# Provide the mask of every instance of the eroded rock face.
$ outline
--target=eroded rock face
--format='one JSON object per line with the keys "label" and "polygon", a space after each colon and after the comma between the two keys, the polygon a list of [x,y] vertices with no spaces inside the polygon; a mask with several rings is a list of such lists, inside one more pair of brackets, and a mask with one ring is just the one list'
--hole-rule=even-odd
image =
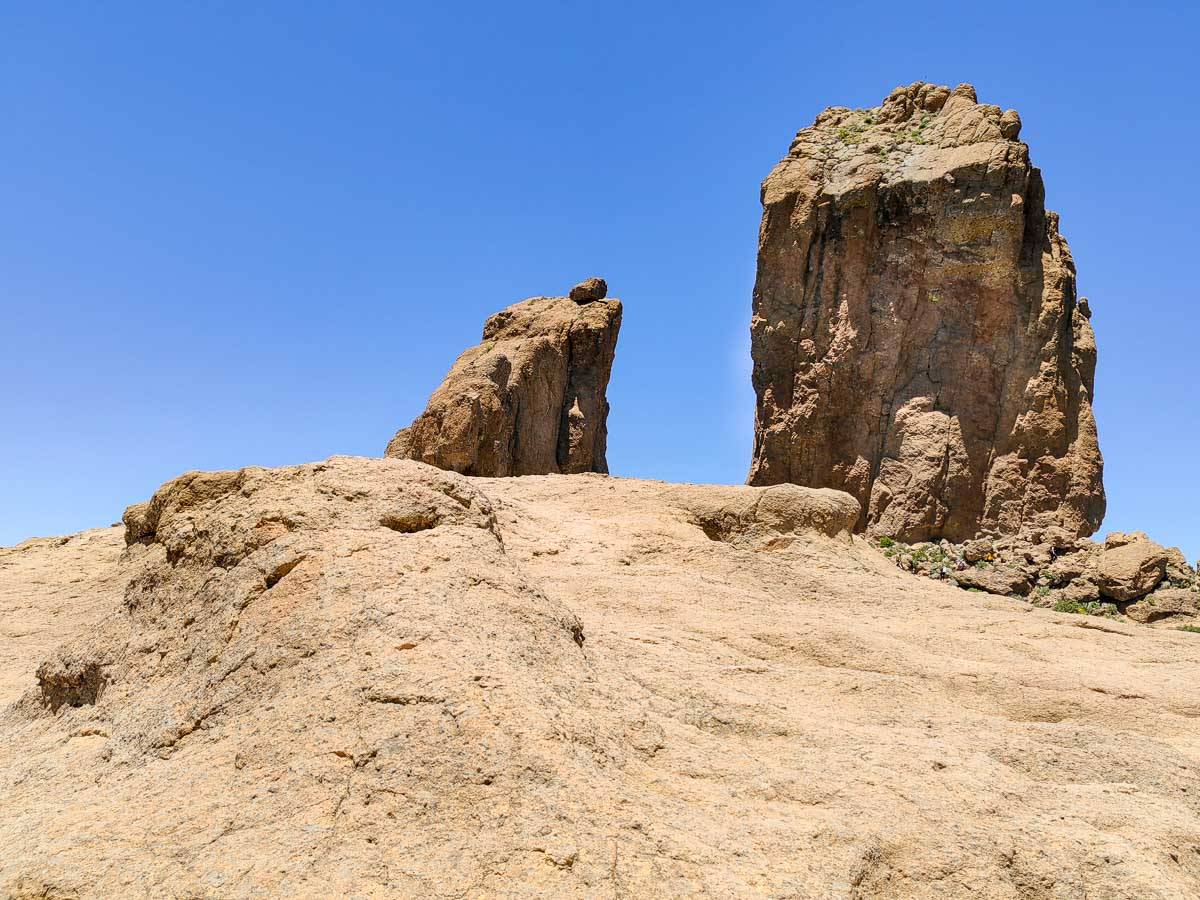
{"label": "eroded rock face", "polygon": [[973,87],[948,88],[919,83],[896,90],[874,110],[830,108],[801,133],[765,182],[752,333],[757,413],[755,451],[748,482],[757,486],[785,482],[847,490],[864,506],[858,528],[906,541],[965,540],[981,533],[1029,535],[1053,528],[1078,537],[1094,533],[1104,514],[1102,464],[1091,405],[1096,348],[1086,303],[1077,303],[1074,265],[1055,213],[1045,211],[1041,173],[1031,165],[1016,112],[977,103]]}
{"label": "eroded rock face", "polygon": [[603,300],[608,288],[601,279],[591,279],[572,289],[570,298],[534,298],[515,304],[487,319],[481,344],[464,351],[415,423],[393,436],[385,456],[412,459],[467,475],[498,476],[564,473],[608,472],[606,456],[608,402],[606,396],[622,314],[620,300]]}

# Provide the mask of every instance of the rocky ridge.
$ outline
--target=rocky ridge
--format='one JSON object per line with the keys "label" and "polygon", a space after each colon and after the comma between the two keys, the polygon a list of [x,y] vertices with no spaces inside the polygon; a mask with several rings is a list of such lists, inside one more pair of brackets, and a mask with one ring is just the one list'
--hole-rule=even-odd
{"label": "rocky ridge", "polygon": [[958,542],[986,533],[1023,536],[1037,542],[1039,532],[1056,527],[1078,537],[1094,533],[1104,514],[1102,466],[1091,407],[1096,350],[1086,302],[1076,300],[1074,264],[1054,213],[1045,211],[1041,174],[1031,165],[1016,111],[978,103],[974,89],[917,83],[894,90],[879,108],[860,110],[830,107],[802,132],[762,185],[763,216],[751,332],[758,420],[750,484],[791,482],[845,489],[862,503],[861,529],[908,542],[945,539]]}
{"label": "rocky ridge", "polygon": [[487,319],[480,344],[462,353],[422,414],[409,427],[398,432],[387,445],[385,456],[411,459],[463,474],[491,477],[559,473],[607,472],[607,403],[606,395],[623,311],[619,300],[606,298],[607,284],[595,277],[572,288],[569,297],[530,299],[513,305]]}
{"label": "rocky ridge", "polygon": [[[0,843],[0,896],[49,898],[135,896],[741,896],[850,897],[1193,896],[1200,892],[1200,758],[1194,676],[1200,657],[1198,636],[1058,613],[1004,597],[974,594],[899,571],[851,531],[859,511],[850,496],[828,490],[677,485],[586,475],[475,479],[409,461],[337,458],[304,466],[183,475],[128,512],[123,538],[117,528],[0,551],[0,630],[22,636],[0,660]],[[48,598],[89,606],[58,620],[29,618]]]}

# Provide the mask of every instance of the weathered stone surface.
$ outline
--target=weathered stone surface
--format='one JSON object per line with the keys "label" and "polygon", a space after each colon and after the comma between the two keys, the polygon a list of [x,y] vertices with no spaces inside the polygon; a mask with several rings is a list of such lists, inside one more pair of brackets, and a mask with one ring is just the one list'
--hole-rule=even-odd
{"label": "weathered stone surface", "polygon": [[1075,268],[1056,215],[1044,209],[1041,173],[1030,164],[1028,146],[1016,140],[1020,117],[976,102],[973,89],[917,84],[894,90],[881,107],[867,110],[829,108],[801,133],[762,185],[763,215],[751,330],[758,421],[750,484],[790,482],[846,490],[864,506],[859,528],[911,542],[941,538],[962,541],[982,533],[1015,534],[1058,528],[1071,537],[1092,534],[1103,517],[1102,465],[1091,406],[1096,349],[1092,329],[1076,303]]}
{"label": "weathered stone surface", "polygon": [[1141,623],[1148,623],[1162,619],[1183,616],[1193,617],[1200,613],[1200,592],[1178,588],[1161,588],[1126,607],[1124,611],[1131,618]]}
{"label": "weathered stone surface", "polygon": [[902,573],[848,532],[856,501],[829,490],[670,484],[584,475],[477,480],[404,460],[337,458],[304,466],[189,475],[169,483],[127,517],[128,547],[115,528],[0,551],[0,897],[95,900],[132,897],[885,898],[1200,897],[1200,871],[1184,855],[1200,843],[1200,749],[1194,726],[1200,635],[1054,613]]}
{"label": "weathered stone surface", "polygon": [[[393,436],[385,456],[412,459],[464,474],[490,477],[534,474],[608,472],[606,456],[608,403],[606,396],[622,314],[620,300],[575,301],[567,298],[533,298],[511,306],[491,317],[485,325],[482,343],[463,352],[431,399],[427,408],[410,426]],[[598,279],[601,285],[590,290],[602,298],[607,287]]]}
{"label": "weathered stone surface", "polygon": [[1121,601],[1135,600],[1151,592],[1164,577],[1169,556],[1165,548],[1147,539],[1139,539],[1107,548],[1100,554],[1097,566],[1097,579],[1102,595]]}
{"label": "weathered stone surface", "polygon": [[1028,593],[1031,587],[1031,583],[1027,575],[1019,569],[1005,565],[976,565],[954,572],[951,577],[961,588],[976,588],[990,593],[1002,595],[1023,595]]}
{"label": "weathered stone surface", "polygon": [[1141,531],[1128,532],[1130,533],[1118,532],[1111,532],[1107,534],[1103,543],[1104,549],[1114,549],[1118,547],[1124,546],[1135,541],[1149,541],[1150,539],[1146,533]]}
{"label": "weathered stone surface", "polygon": [[1185,586],[1195,582],[1197,574],[1180,548],[1176,547],[1166,548],[1167,560],[1165,570],[1165,579],[1175,586]]}

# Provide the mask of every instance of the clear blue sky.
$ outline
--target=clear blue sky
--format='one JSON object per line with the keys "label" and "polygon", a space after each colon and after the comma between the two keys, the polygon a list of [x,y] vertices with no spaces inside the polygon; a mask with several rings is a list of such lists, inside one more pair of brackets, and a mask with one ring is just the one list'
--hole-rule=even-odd
{"label": "clear blue sky", "polygon": [[1097,4],[515,3],[5,4],[0,10],[0,100],[4,121],[0,153],[0,544],[108,523],[182,470],[297,463],[340,453],[379,455],[394,429],[409,422],[490,312],[530,295],[559,293],[588,275],[602,274],[627,307],[610,396],[610,463],[616,475],[740,483],[746,474],[753,436],[747,326],[759,216],[758,185],[798,130],[826,105],[873,106],[900,82],[975,83],[982,102],[1017,108],[1079,266],[1081,292],[1092,299],[1100,348],[1097,409],[1109,497],[1108,529],[1140,529],[1200,557],[1197,242],[1195,182],[1198,14],[1191,9]]}

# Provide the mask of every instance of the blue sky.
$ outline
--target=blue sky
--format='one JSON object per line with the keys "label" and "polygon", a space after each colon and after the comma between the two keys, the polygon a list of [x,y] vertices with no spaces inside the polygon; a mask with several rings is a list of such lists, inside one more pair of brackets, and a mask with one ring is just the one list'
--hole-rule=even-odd
{"label": "blue sky", "polygon": [[1200,15],[1183,5],[1027,4],[574,3],[115,4],[0,6],[0,101],[5,123],[0,149],[0,544],[106,524],[182,470],[297,463],[339,453],[379,455],[394,429],[409,422],[490,312],[530,295],[559,293],[588,275],[602,274],[627,307],[612,385],[609,460],[615,475],[740,483],[750,460],[753,412],[747,328],[759,216],[758,185],[798,130],[826,105],[875,106],[897,83],[975,83],[981,101],[1016,108],[1079,267],[1080,291],[1092,300],[1100,349],[1096,404],[1110,502],[1105,529],[1139,529],[1200,557],[1196,340],[1200,324],[1193,172],[1198,135],[1195,41]]}

